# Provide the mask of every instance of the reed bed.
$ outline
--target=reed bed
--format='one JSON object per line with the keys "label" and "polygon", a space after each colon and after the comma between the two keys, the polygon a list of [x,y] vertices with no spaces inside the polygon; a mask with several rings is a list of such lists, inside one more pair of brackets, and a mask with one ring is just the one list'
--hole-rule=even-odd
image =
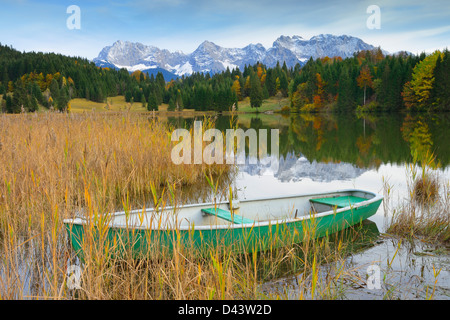
{"label": "reed bed", "polygon": [[[288,297],[265,292],[262,283],[296,272],[301,274],[301,298],[340,298],[344,289],[341,279],[351,279],[351,273],[343,267],[346,244],[343,238],[314,240],[315,225],[309,226],[301,244],[292,244],[293,234],[289,232],[281,233],[266,252],[236,252],[219,243],[213,248],[205,248],[204,255],[198,256],[192,244],[180,242],[175,235],[170,252],[164,250],[157,241],[151,242],[145,255],[146,259],[136,258],[129,246],[124,245],[121,256],[111,255],[123,242],[112,244],[107,240],[107,212],[154,206],[162,207],[180,200],[188,188],[200,189],[216,198],[230,192],[229,183],[232,170],[228,165],[174,165],[170,158],[172,146],[170,135],[173,129],[151,118],[124,112],[112,116],[99,113],[71,114],[38,114],[0,115],[0,299],[259,299]],[[69,244],[63,220],[77,214],[84,215],[89,221],[83,243],[83,261],[75,256]],[[335,266],[327,277],[320,276],[319,267],[324,262]],[[79,274],[68,272],[79,269]],[[207,120],[205,126],[213,126]]]}
{"label": "reed bed", "polygon": [[[449,210],[450,200],[450,181],[445,181],[441,178],[438,170],[439,166],[435,162],[435,158],[432,154],[428,154],[420,161],[415,161],[407,166],[407,171],[408,195],[398,207],[394,209],[389,222],[388,233],[413,240],[420,239],[427,242],[446,245],[450,240],[450,214]],[[390,187],[385,185],[385,189]]]}

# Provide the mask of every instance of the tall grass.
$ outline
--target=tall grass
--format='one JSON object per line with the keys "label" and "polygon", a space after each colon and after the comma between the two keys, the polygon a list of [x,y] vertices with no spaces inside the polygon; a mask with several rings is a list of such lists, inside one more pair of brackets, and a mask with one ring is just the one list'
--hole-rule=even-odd
{"label": "tall grass", "polygon": [[431,154],[426,154],[421,161],[415,161],[407,166],[407,171],[408,195],[404,202],[393,212],[388,228],[389,233],[412,239],[420,238],[428,242],[448,243],[450,240],[450,215],[449,211],[450,197],[449,181],[443,181],[440,177],[438,169],[439,166],[435,163],[435,157]]}
{"label": "tall grass", "polygon": [[[170,139],[171,128],[152,119],[124,112],[117,115],[90,114],[42,114],[0,115],[0,299],[247,299],[274,298],[272,294],[263,290],[262,283],[285,275],[287,271],[301,274],[301,298],[336,298],[342,296],[342,279],[352,277],[344,267],[345,246],[342,237],[329,242],[327,238],[315,242],[315,224],[310,226],[301,244],[293,245],[292,240],[295,235],[288,231],[275,235],[283,245],[271,246],[267,252],[235,252],[219,241],[215,247],[205,249],[206,254],[198,256],[192,244],[180,241],[175,231],[168,234],[173,242],[170,252],[154,239],[149,229],[144,236],[151,240],[144,255],[148,259],[137,259],[125,242],[134,240],[135,234],[131,233],[113,243],[108,240],[108,212],[164,206],[182,200],[187,189],[209,194],[209,186],[213,191],[213,196],[233,194],[229,188],[230,168],[225,165],[174,165],[170,158],[172,146]],[[82,245],[84,254],[82,262],[73,254],[62,219],[74,217],[75,213],[88,220]],[[71,265],[80,265],[82,270],[79,287],[67,285],[74,280],[67,270]],[[326,277],[320,272],[319,265],[330,262],[336,267]],[[118,249],[122,250],[120,256],[110,255]],[[205,126],[213,126],[207,120]]]}
{"label": "tall grass", "polygon": [[[88,211],[98,216],[105,212],[112,212],[126,207],[131,208],[148,206],[152,199],[152,191],[163,189],[164,185],[171,185],[175,188],[197,184],[204,185],[204,171],[208,170],[215,175],[229,172],[228,166],[184,165],[174,165],[170,159],[172,146],[170,134],[173,129],[152,119],[125,112],[115,116],[100,114],[62,114],[48,113],[44,114],[1,115],[0,122],[0,242],[2,265],[0,271],[0,296],[6,298],[20,298],[37,288],[36,295],[48,297],[60,297],[63,291],[63,282],[67,257],[66,236],[62,221],[76,213],[83,215]],[[36,280],[39,284],[33,287],[29,285]],[[181,192],[177,192],[177,197],[181,197]]]}

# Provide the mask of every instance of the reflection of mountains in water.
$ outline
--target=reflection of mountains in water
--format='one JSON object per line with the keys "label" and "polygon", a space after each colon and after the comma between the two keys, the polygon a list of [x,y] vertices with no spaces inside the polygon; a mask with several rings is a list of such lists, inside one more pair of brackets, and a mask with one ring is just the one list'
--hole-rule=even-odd
{"label": "reflection of mountains in water", "polygon": [[246,164],[240,167],[240,172],[245,172],[250,175],[272,175],[282,182],[297,181],[308,178],[314,181],[321,182],[328,182],[336,180],[350,180],[358,177],[368,170],[359,168],[349,163],[327,163],[315,161],[311,162],[303,156],[299,157],[293,153],[288,153],[285,157],[281,155],[279,159],[270,156],[260,161],[256,164],[251,164],[247,157]]}

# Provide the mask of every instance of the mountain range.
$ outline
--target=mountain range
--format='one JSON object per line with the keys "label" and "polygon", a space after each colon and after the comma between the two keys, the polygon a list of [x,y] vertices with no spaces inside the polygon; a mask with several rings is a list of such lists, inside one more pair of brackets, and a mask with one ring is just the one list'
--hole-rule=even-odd
{"label": "mountain range", "polygon": [[288,67],[293,67],[298,63],[302,65],[311,58],[334,57],[339,56],[343,58],[351,57],[355,52],[375,49],[375,47],[356,37],[344,35],[338,36],[327,34],[321,34],[307,40],[299,36],[281,36],[273,42],[273,46],[267,49],[262,44],[250,44],[242,48],[225,48],[207,40],[201,43],[197,49],[188,55],[180,51],[173,52],[153,46],[149,46],[136,42],[123,41],[119,40],[110,46],[105,47],[93,61],[99,66],[119,69],[124,68],[131,72],[138,70],[152,74],[162,71],[166,80],[184,75],[188,75],[194,72],[215,73],[224,71],[228,68],[231,70],[237,67],[242,71],[245,65],[253,65],[259,61],[269,67],[273,67],[279,62],[285,62]]}
{"label": "mountain range", "polygon": [[304,179],[309,179],[320,182],[342,181],[355,179],[368,170],[360,168],[353,164],[342,162],[327,162],[329,163],[317,162],[316,160],[310,161],[303,155],[295,154],[294,152],[290,152],[285,155],[281,155],[279,158],[273,155],[259,160],[254,164],[250,164],[250,158],[246,157],[246,164],[242,166],[240,170],[252,176],[272,175],[281,182],[300,181]]}

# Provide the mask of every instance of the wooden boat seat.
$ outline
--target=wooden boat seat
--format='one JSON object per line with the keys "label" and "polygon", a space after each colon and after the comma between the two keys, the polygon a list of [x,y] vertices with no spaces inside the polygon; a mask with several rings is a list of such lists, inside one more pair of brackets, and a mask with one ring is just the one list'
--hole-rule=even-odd
{"label": "wooden boat seat", "polygon": [[341,208],[353,205],[360,202],[366,201],[367,199],[359,197],[353,196],[341,196],[337,197],[330,197],[322,198],[310,199],[310,202],[315,203],[323,204],[332,206],[333,207]]}
{"label": "wooden boat seat", "polygon": [[252,224],[256,221],[234,214],[232,215],[230,211],[218,208],[208,208],[204,209],[201,209],[202,212],[211,215],[216,216],[219,218],[232,222],[236,224],[243,224],[252,223]]}

